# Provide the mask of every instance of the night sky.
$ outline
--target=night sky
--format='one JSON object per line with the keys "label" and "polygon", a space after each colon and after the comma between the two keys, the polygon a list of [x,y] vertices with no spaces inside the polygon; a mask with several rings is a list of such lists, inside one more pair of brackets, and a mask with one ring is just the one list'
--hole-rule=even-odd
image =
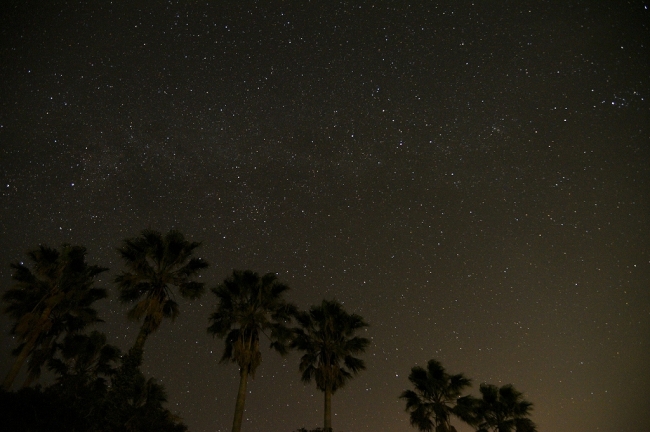
{"label": "night sky", "polygon": [[[11,284],[9,262],[25,259],[25,252],[41,243],[57,247],[66,242],[87,246],[89,262],[112,268],[99,284],[111,288],[111,298],[98,304],[110,342],[125,350],[133,344],[140,324],[128,322],[111,281],[123,267],[117,252],[120,242],[150,228],[165,232],[174,227],[202,245],[198,254],[212,265],[200,279],[214,287],[236,268],[277,273],[292,289],[287,296],[301,308],[335,297],[368,321],[372,346],[364,356],[368,369],[333,396],[333,428],[340,431],[412,431],[399,394],[408,387],[409,368],[438,358],[451,374],[463,372],[474,380],[473,393],[478,395],[478,383],[512,384],[534,403],[533,419],[542,431],[644,431],[650,423],[650,234],[650,1],[484,1],[346,2],[302,1],[107,2],[7,1],[0,8],[0,284],[3,290]],[[235,364],[219,365],[223,344],[205,332],[217,299],[208,291],[199,301],[180,301],[181,315],[174,323],[166,322],[146,343],[143,371],[166,385],[170,407],[195,432],[230,431],[239,375]],[[297,353],[284,358],[264,349],[262,366],[249,386],[243,430],[279,432],[322,426],[323,393],[299,381]],[[8,336],[10,321],[0,318],[2,375],[8,370],[14,341]]]}

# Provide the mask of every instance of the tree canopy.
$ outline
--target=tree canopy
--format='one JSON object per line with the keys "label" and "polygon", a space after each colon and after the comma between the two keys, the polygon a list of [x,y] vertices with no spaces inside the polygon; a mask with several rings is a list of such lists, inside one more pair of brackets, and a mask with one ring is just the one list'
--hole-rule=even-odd
{"label": "tree canopy", "polygon": [[464,390],[471,385],[471,381],[462,374],[449,375],[439,361],[432,359],[428,361],[426,369],[419,366],[414,366],[408,378],[416,390],[405,390],[399,397],[406,401],[406,409],[410,414],[410,424],[422,431],[451,432],[457,430],[450,424],[451,417],[459,415],[456,405]]}
{"label": "tree canopy", "polygon": [[218,302],[216,311],[212,313],[209,319],[211,323],[207,332],[225,341],[221,362],[236,362],[240,369],[240,380],[232,431],[236,432],[240,431],[244,407],[247,382],[249,374],[253,377],[262,360],[260,348],[260,337],[265,334],[271,347],[282,354],[286,354],[288,341],[291,333],[287,326],[296,312],[296,307],[284,299],[284,294],[289,290],[288,286],[279,282],[275,274],[269,273],[261,276],[250,270],[242,271],[234,270],[232,275],[212,290]]}
{"label": "tree canopy", "polygon": [[148,336],[159,328],[164,318],[174,320],[179,314],[179,307],[172,293],[172,287],[176,287],[183,298],[195,299],[201,296],[204,290],[204,283],[191,279],[209,264],[200,258],[191,256],[201,243],[187,241],[179,231],[172,230],[163,236],[160,232],[152,230],[143,230],[140,237],[124,240],[122,247],[118,249],[127,269],[115,279],[120,293],[119,297],[122,302],[137,303],[128,313],[129,318],[137,321],[144,320],[134,346],[134,350],[141,351]]}
{"label": "tree canopy", "polygon": [[19,345],[13,352],[16,357],[14,364],[3,382],[3,389],[9,389],[26,359],[31,356],[26,384],[40,375],[41,368],[47,359],[53,355],[57,340],[65,333],[79,332],[91,324],[101,321],[93,307],[94,302],[107,296],[106,289],[94,287],[95,278],[107,269],[102,267],[87,264],[85,260],[86,248],[64,244],[60,251],[43,245],[27,253],[32,265],[32,269],[23,263],[12,263],[14,285],[1,298],[6,305],[3,311],[15,321],[10,333],[19,339]]}
{"label": "tree canopy", "polygon": [[366,368],[365,362],[356,356],[365,352],[370,343],[369,339],[355,334],[369,326],[360,315],[347,313],[340,302],[333,300],[323,300],[321,304],[312,306],[308,312],[297,313],[296,318],[300,326],[296,328],[292,347],[304,353],[300,360],[299,369],[302,381],[309,384],[314,379],[318,389],[324,392],[324,431],[331,431],[331,396],[356,375]]}

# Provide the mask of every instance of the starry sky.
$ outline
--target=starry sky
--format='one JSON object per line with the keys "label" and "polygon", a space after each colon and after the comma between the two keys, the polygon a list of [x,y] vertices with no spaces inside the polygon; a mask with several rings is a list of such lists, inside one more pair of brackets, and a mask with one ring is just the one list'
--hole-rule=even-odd
{"label": "starry sky", "polygon": [[[339,431],[412,431],[398,394],[409,387],[409,369],[435,357],[452,373],[465,372],[475,383],[512,384],[535,404],[533,418],[541,431],[642,431],[649,425],[650,289],[649,225],[650,141],[650,3],[646,1],[434,1],[350,2],[328,1],[55,1],[3,1],[0,23],[0,285],[11,285],[9,262],[24,259],[26,251],[42,243],[57,247],[66,242],[87,246],[89,262],[112,268],[99,283],[111,289],[111,298],[98,304],[110,342],[125,350],[134,342],[139,324],[126,321],[127,306],[119,303],[111,280],[123,268],[115,249],[147,227],[164,232],[174,227],[202,245],[198,254],[212,265],[200,279],[214,287],[236,268],[276,273],[291,289],[288,297],[302,308],[335,297],[368,321],[372,345],[364,356],[368,369],[333,396],[333,427]],[[192,432],[230,431],[238,380],[237,366],[217,364],[224,346],[205,332],[217,299],[210,292],[196,302],[181,301],[181,316],[173,323],[165,322],[146,344],[143,370],[167,386],[170,410],[181,415]],[[322,393],[299,382],[297,353],[283,358],[263,350],[263,363],[248,389],[244,431],[285,431],[322,426]],[[8,335],[11,322],[0,317],[0,366],[7,371],[14,342]]]}

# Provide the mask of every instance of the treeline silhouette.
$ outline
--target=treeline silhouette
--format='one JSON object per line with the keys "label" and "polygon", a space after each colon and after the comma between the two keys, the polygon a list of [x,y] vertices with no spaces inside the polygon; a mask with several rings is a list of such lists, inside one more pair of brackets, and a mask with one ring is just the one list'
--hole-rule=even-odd
{"label": "treeline silhouette", "polygon": [[[102,321],[95,308],[95,303],[108,297],[107,289],[95,287],[96,278],[107,268],[87,263],[85,247],[65,244],[58,250],[42,245],[28,252],[29,266],[22,262],[11,263],[13,286],[3,294],[4,312],[14,321],[10,333],[18,343],[12,353],[15,359],[2,384],[0,407],[3,431],[85,431],[89,432],[186,431],[187,426],[164,406],[167,401],[164,387],[153,378],[146,378],[140,369],[146,341],[165,319],[174,320],[181,312],[174,293],[191,300],[202,297],[206,286],[196,278],[209,264],[194,255],[200,243],[187,241],[180,232],[172,230],[165,234],[145,229],[140,236],[124,240],[118,251],[126,268],[114,279],[120,302],[133,304],[126,317],[140,323],[140,330],[131,348],[125,353],[108,343],[105,334],[91,328]],[[361,357],[371,342],[358,334],[369,326],[361,316],[346,311],[338,301],[325,299],[303,312],[284,297],[289,289],[272,273],[261,275],[249,270],[235,270],[222,283],[210,289],[218,304],[208,319],[207,332],[225,341],[221,363],[234,363],[239,367],[240,381],[231,431],[240,432],[248,378],[253,377],[262,360],[261,342],[283,355],[292,350],[301,353],[298,369],[303,383],[313,382],[324,395],[323,427],[313,431],[331,432],[331,397],[351,379],[367,367]],[[511,386],[497,387],[481,384],[482,400],[460,394],[471,382],[461,375],[448,376],[438,361],[430,360],[427,370],[414,366],[409,377],[415,388],[402,393],[412,425],[421,431],[454,432],[449,419],[454,416],[482,431],[535,431],[535,425],[527,418],[532,406]],[[37,382],[45,368],[55,377],[50,385],[44,386]],[[21,389],[12,392],[13,383],[23,368],[26,376]]]}

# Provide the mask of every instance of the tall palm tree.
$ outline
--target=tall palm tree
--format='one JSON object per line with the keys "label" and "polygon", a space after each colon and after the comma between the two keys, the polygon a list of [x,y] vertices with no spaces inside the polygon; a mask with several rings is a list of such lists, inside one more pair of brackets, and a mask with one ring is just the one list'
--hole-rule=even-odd
{"label": "tall palm tree", "polygon": [[138,321],[142,318],[143,322],[132,350],[140,359],[144,344],[149,335],[158,329],[164,318],[175,319],[179,313],[178,305],[174,298],[171,287],[175,286],[183,298],[194,299],[200,297],[204,290],[204,284],[191,279],[209,265],[200,258],[192,257],[194,250],[201,245],[197,242],[188,242],[180,232],[173,230],[164,235],[154,230],[143,230],[140,237],[125,240],[119,251],[128,269],[115,279],[119,289],[121,302],[137,302],[128,314],[129,318]]}
{"label": "tall palm tree", "polygon": [[481,399],[476,399],[475,406],[475,415],[473,423],[476,427],[478,432],[536,432],[536,426],[528,417],[531,413],[533,404],[523,398],[523,394],[515,389],[511,384],[506,385],[499,388],[490,384],[480,384]]}
{"label": "tall palm tree", "polygon": [[12,263],[14,286],[3,295],[2,299],[7,305],[4,310],[10,317],[16,320],[11,333],[19,338],[20,344],[13,352],[18,356],[3,383],[4,390],[10,389],[25,360],[31,356],[27,383],[38,376],[41,367],[49,357],[53,356],[56,340],[64,333],[74,333],[93,323],[101,321],[92,307],[92,303],[107,296],[106,290],[93,287],[95,277],[107,269],[93,265],[88,265],[85,261],[86,249],[79,246],[63,245],[61,251],[42,245],[38,248],[27,253],[33,264],[33,271],[22,263]]}
{"label": "tall palm tree", "polygon": [[[92,288],[92,281],[81,282],[78,289],[74,289],[67,292],[65,302],[68,306],[64,308],[56,308],[50,316],[51,324],[50,331],[42,336],[30,355],[27,365],[27,377],[22,387],[27,387],[40,377],[42,368],[46,363],[54,357],[62,345],[58,342],[64,333],[66,338],[73,337],[77,335],[89,326],[104,321],[98,317],[97,312],[93,307],[94,302],[107,297],[107,291],[103,288]],[[94,267],[102,272],[108,269]],[[81,248],[84,253],[85,249]]]}
{"label": "tall palm tree", "polygon": [[370,343],[369,339],[354,334],[368,326],[361,316],[347,313],[339,302],[335,300],[323,300],[321,304],[310,308],[309,312],[304,312],[297,314],[296,318],[301,327],[296,329],[292,347],[304,352],[300,362],[299,369],[302,374],[301,380],[305,383],[309,383],[314,379],[319,390],[324,392],[324,432],[331,432],[331,398],[334,393],[343,386],[355,375],[366,368],[363,360],[354,356],[364,352]]}
{"label": "tall palm tree", "polygon": [[260,335],[265,334],[270,342],[270,346],[283,355],[287,352],[286,342],[292,333],[287,325],[297,310],[294,305],[285,301],[283,295],[290,287],[279,282],[275,274],[269,273],[261,277],[256,272],[235,270],[232,275],[212,291],[218,299],[217,309],[209,318],[212,324],[207,329],[208,333],[223,339],[225,344],[221,362],[236,362],[240,369],[240,381],[233,422],[232,432],[240,432],[242,423],[248,375],[253,377],[262,360],[260,349]]}
{"label": "tall palm tree", "polygon": [[406,401],[406,410],[410,412],[410,422],[413,427],[417,427],[420,431],[453,432],[457,430],[449,423],[452,415],[459,416],[456,405],[464,389],[471,385],[471,380],[465,377],[462,373],[450,376],[438,360],[432,359],[428,361],[426,370],[418,366],[413,367],[408,378],[416,390],[406,390],[399,396]]}

